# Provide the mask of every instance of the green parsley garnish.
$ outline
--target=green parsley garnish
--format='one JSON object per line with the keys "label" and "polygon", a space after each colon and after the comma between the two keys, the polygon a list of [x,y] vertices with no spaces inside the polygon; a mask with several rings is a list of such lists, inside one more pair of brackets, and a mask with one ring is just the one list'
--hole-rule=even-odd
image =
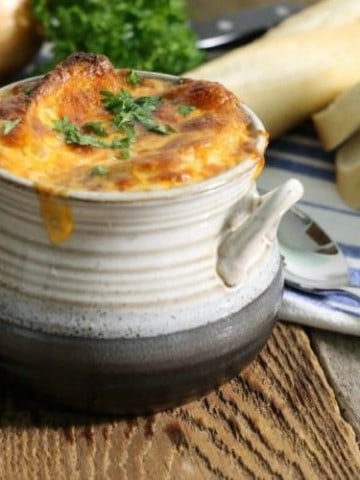
{"label": "green parsley garnish", "polygon": [[15,119],[11,120],[8,120],[3,123],[3,134],[6,135],[7,135],[20,123],[21,119]]}
{"label": "green parsley garnish", "polygon": [[45,41],[49,41],[53,44],[52,58],[45,62],[45,71],[50,69],[75,51],[99,53],[106,55],[116,67],[127,66],[132,69],[179,74],[188,71],[203,61],[206,56],[196,46],[196,36],[188,25],[187,1],[183,0],[137,0],[133,2],[110,0],[48,0],[31,0],[30,4],[35,17],[40,25]]}
{"label": "green parsley garnish", "polygon": [[137,86],[135,85],[139,85],[140,81],[140,77],[139,73],[134,70],[131,70],[128,76],[128,82],[132,85]]}
{"label": "green parsley garnish", "polygon": [[123,148],[125,149],[122,149],[120,154],[116,157],[120,160],[124,160],[129,158],[130,156],[130,151],[131,150]]}
{"label": "green parsley garnish", "polygon": [[108,91],[102,91],[104,108],[114,114],[113,123],[116,127],[123,131],[130,128],[137,122],[143,126],[148,130],[163,134],[168,134],[174,131],[172,126],[156,123],[153,118],[153,113],[162,101],[162,97],[158,96],[140,97],[137,98],[133,97],[129,91],[122,89],[118,95]]}
{"label": "green parsley garnish", "polygon": [[23,93],[27,96],[29,96],[32,92],[34,89],[35,88],[25,88],[23,91]]}
{"label": "green parsley garnish", "polygon": [[86,134],[82,134],[78,126],[73,123],[66,116],[62,118],[54,121],[55,131],[59,133],[63,134],[65,143],[83,146],[104,147],[104,143],[100,140],[94,136]]}
{"label": "green parsley garnish", "polygon": [[105,176],[109,171],[107,168],[101,165],[97,165],[92,168],[90,173],[92,177],[93,176]]}
{"label": "green parsley garnish", "polygon": [[[109,91],[102,91],[103,98],[102,101],[105,109],[114,115],[111,121],[113,126],[124,135],[109,142],[106,142],[98,137],[106,137],[108,133],[103,123],[91,121],[86,123],[81,127],[71,122],[67,116],[54,121],[54,130],[63,135],[65,143],[69,144],[102,148],[118,149],[122,150],[121,158],[128,158],[130,154],[130,148],[136,139],[136,132],[135,127],[136,123],[140,124],[146,129],[160,134],[167,135],[177,130],[170,125],[158,123],[153,119],[153,113],[162,101],[162,97],[158,96],[140,97],[136,98],[132,96],[130,92],[126,90],[121,90],[119,94],[114,94]],[[88,131],[93,132],[94,135],[85,132]]]}
{"label": "green parsley garnish", "polygon": [[116,149],[121,149],[121,157],[122,159],[127,158],[129,158],[130,154],[130,145],[134,142],[134,138],[132,138],[126,137],[113,140],[109,146],[109,148]]}
{"label": "green parsley garnish", "polygon": [[187,104],[182,104],[180,105],[179,105],[177,110],[180,115],[185,116],[189,115],[191,112],[195,110],[195,107],[191,105]]}
{"label": "green parsley garnish", "polygon": [[[79,127],[73,123],[66,116],[62,118],[54,121],[55,131],[63,135],[65,143],[68,144],[83,146],[88,146],[100,148],[104,148],[128,150],[130,146],[133,142],[134,138],[127,137],[117,138],[107,143],[92,135],[82,133]],[[124,154],[128,157],[128,152]],[[88,124],[84,125],[88,127]]]}
{"label": "green parsley garnish", "polygon": [[95,134],[100,137],[106,137],[108,134],[104,125],[100,122],[88,122],[84,124],[84,128],[89,131]]}
{"label": "green parsley garnish", "polygon": [[152,131],[166,135],[176,132],[176,130],[173,126],[166,124],[158,124],[154,122],[150,119],[151,120],[145,120],[141,123],[150,131]]}

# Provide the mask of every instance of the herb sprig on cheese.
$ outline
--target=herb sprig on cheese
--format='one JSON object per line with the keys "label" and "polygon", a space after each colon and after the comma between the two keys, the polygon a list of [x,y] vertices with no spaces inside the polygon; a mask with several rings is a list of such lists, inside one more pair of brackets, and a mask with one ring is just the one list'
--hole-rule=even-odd
{"label": "herb sprig on cheese", "polygon": [[[54,130],[63,135],[63,139],[66,144],[99,148],[122,149],[122,158],[128,158],[130,153],[129,148],[136,140],[137,134],[135,128],[136,124],[140,124],[146,129],[150,131],[165,135],[175,132],[175,128],[168,124],[159,123],[154,120],[153,114],[163,100],[163,96],[147,96],[135,98],[128,90],[122,89],[117,95],[107,90],[101,92],[104,109],[112,114],[111,124],[122,135],[107,142],[103,139],[109,135],[106,127],[103,123],[95,121],[89,121],[80,127],[69,120],[67,116],[54,120]],[[194,106],[184,105],[187,113],[193,110]],[[91,134],[85,133],[91,130]],[[182,105],[177,108],[181,109]]]}

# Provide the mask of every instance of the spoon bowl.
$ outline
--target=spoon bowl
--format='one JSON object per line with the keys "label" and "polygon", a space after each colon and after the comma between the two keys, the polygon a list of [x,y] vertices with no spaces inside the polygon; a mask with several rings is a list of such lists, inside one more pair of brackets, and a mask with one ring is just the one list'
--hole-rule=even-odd
{"label": "spoon bowl", "polygon": [[284,262],[284,270],[285,282],[289,285],[300,290],[323,295],[333,293],[345,293],[360,302],[360,287],[351,285],[347,264],[344,255],[337,244],[318,224],[302,211],[294,207],[282,217],[278,231],[279,248]]}

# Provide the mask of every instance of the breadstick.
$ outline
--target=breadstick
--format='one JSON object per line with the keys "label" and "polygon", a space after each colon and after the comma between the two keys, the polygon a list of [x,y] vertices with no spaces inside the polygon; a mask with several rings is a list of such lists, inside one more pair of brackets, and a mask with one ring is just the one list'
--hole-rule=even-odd
{"label": "breadstick", "polygon": [[312,117],[316,129],[321,142],[325,150],[331,150],[337,147],[342,143],[360,128],[360,82],[342,92],[333,102],[324,109],[317,113]]}
{"label": "breadstick", "polygon": [[271,137],[277,136],[329,104],[339,93],[360,80],[360,19],[343,26],[331,27],[297,32],[284,36],[269,36],[234,50],[187,73],[186,76],[198,79],[206,79],[221,82],[238,95],[239,99],[251,107],[263,121]]}
{"label": "breadstick", "polygon": [[360,18],[360,0],[323,0],[289,17],[273,28],[269,30],[266,36],[288,35],[288,34],[307,30],[340,26],[350,23]]}
{"label": "breadstick", "polygon": [[346,203],[354,208],[360,209],[360,131],[359,131],[346,141],[342,147],[340,147],[336,155],[336,180],[338,189],[340,194]]}

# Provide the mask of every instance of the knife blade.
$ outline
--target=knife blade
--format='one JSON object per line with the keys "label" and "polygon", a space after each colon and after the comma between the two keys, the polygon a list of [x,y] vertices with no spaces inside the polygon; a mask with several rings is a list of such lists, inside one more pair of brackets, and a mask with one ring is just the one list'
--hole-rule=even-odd
{"label": "knife blade", "polygon": [[284,3],[280,3],[276,5],[251,8],[225,15],[212,19],[204,21],[191,21],[190,25],[197,37],[197,45],[199,49],[208,50],[219,48],[233,44],[240,44],[253,39],[260,35],[270,28],[286,18],[302,9],[299,5],[291,5]]}

